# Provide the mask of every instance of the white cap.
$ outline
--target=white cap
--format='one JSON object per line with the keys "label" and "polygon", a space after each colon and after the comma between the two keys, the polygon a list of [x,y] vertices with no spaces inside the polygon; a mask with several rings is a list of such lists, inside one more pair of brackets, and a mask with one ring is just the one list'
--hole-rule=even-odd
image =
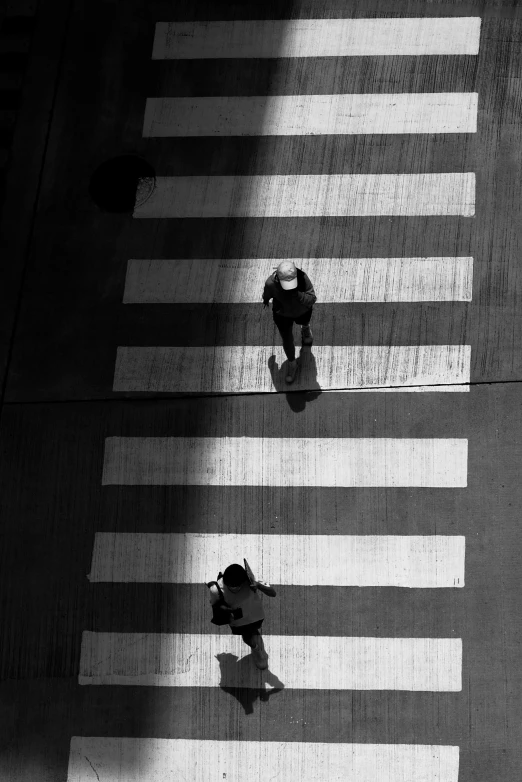
{"label": "white cap", "polygon": [[281,262],[277,268],[277,275],[282,288],[288,290],[295,289],[297,286],[297,269],[293,262],[289,260],[286,260]]}

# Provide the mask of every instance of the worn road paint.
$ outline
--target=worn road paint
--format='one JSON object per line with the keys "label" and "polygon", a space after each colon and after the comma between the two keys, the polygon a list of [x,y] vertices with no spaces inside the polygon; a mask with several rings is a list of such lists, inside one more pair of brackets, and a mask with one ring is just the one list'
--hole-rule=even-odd
{"label": "worn road paint", "polygon": [[152,55],[153,59],[256,58],[374,56],[463,55],[475,55],[479,52],[480,16],[430,18],[306,19],[170,22],[157,22]]}
{"label": "worn road paint", "polygon": [[98,774],[99,782],[177,782],[184,779],[193,782],[246,782],[265,782],[270,779],[306,782],[351,782],[458,782],[459,764],[459,747],[446,745],[401,744],[364,744],[303,742],[215,740],[146,738],[112,738],[73,736],[71,740],[67,782],[93,782]]}
{"label": "worn road paint", "polygon": [[467,483],[467,439],[353,438],[176,437],[108,437],[105,442],[102,484],[109,485],[305,486],[371,487],[465,487]]}
{"label": "worn road paint", "polygon": [[[371,302],[472,301],[473,257],[419,257],[415,258],[295,258],[291,260],[309,275],[320,303]],[[124,304],[225,303],[258,303],[261,307],[261,296],[265,281],[283,259],[128,259],[123,300]]]}
{"label": "worn road paint", "polygon": [[465,536],[365,535],[283,535],[183,533],[126,533],[98,532],[95,536],[90,581],[122,583],[204,583],[216,574],[224,561],[241,562],[244,557],[254,564],[261,579],[275,585],[387,587],[424,588],[460,588],[464,586]]}
{"label": "worn road paint", "polygon": [[[282,636],[264,635],[265,648],[269,656],[269,669],[287,689],[356,690],[383,690],[457,692],[461,690],[462,642],[460,638],[392,638],[301,636]],[[228,628],[220,634],[130,633],[107,633],[83,632],[78,683],[85,685],[119,685],[175,687],[205,687],[236,686],[255,688],[260,686],[259,672],[252,661],[237,664],[251,652],[239,635],[233,636]]]}
{"label": "worn road paint", "polygon": [[[285,381],[286,359],[282,346],[240,346],[135,347],[118,346],[113,387],[115,392],[180,393],[265,393],[289,390]],[[291,390],[330,390],[367,387],[440,386],[470,383],[470,345],[374,346],[329,346],[319,345],[301,350],[299,361],[299,372]]]}
{"label": "worn road paint", "polygon": [[477,129],[477,115],[478,93],[445,93],[357,94],[209,97],[184,98],[152,97],[147,99],[144,118],[143,137],[255,136],[384,134],[475,133]]}
{"label": "worn road paint", "polygon": [[134,218],[217,218],[240,217],[316,217],[339,216],[473,216],[475,212],[475,173],[424,173],[420,174],[352,174],[217,176],[157,176],[154,190],[148,199],[136,205],[133,214]]}

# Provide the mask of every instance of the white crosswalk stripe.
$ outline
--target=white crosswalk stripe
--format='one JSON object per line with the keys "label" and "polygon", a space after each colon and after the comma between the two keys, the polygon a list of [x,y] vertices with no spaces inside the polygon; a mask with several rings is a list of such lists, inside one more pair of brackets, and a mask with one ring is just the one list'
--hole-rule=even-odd
{"label": "white crosswalk stripe", "polygon": [[[292,259],[296,266],[303,269],[312,281],[321,303],[456,301],[472,301],[473,257],[428,257],[424,258],[298,258]],[[283,259],[250,259],[129,259],[127,266],[123,304],[230,303],[261,303],[261,294],[265,281]]]}
{"label": "white crosswalk stripe", "polygon": [[475,212],[475,173],[422,174],[344,174],[224,176],[157,176],[155,188],[150,197],[134,209],[134,218],[208,218],[253,217],[404,216],[457,216],[472,217]]}
{"label": "white crosswalk stripe", "polygon": [[[247,346],[205,347],[118,347],[113,387],[114,391],[198,393],[267,393],[285,390],[284,352],[281,346]],[[315,346],[312,353],[306,349],[301,352],[299,376],[292,386],[294,390],[371,388],[375,387],[430,386],[434,389],[446,385],[469,384],[470,374],[470,345],[432,345],[428,346]]]}
{"label": "white crosswalk stripe", "polygon": [[[370,638],[266,635],[270,651],[270,671],[283,682],[286,689],[359,690],[395,690],[445,692],[459,692],[462,687],[462,643],[460,639],[423,638]],[[259,687],[259,674],[256,668],[237,666],[236,662],[247,652],[241,636],[228,634],[98,633],[84,631],[82,638],[79,683],[86,685],[120,685],[174,687]],[[208,664],[216,659],[222,664]],[[220,660],[221,654],[229,658]]]}
{"label": "white crosswalk stripe", "polygon": [[346,94],[316,95],[207,97],[203,98],[147,98],[143,130],[143,137],[302,135],[317,135],[463,133],[476,133],[478,93],[463,93]]}
{"label": "white crosswalk stripe", "polygon": [[263,782],[267,780],[298,780],[302,782],[324,782],[326,773],[329,782],[458,782],[459,764],[459,750],[458,746],[409,744],[358,744],[267,741],[237,741],[182,739],[73,737],[71,743],[68,782],[91,782],[94,773],[104,782],[172,782],[188,779],[192,782],[214,782],[225,778],[229,782]]}
{"label": "white crosswalk stripe", "polygon": [[467,486],[467,439],[351,438],[176,437],[106,437],[102,485],[143,485],[255,486],[422,487],[438,487],[457,488]]}
{"label": "white crosswalk stripe", "polygon": [[366,536],[306,535],[211,534],[207,533],[96,533],[90,577],[91,582],[185,583],[196,584],[205,582],[219,562],[248,560],[257,563],[266,581],[279,585],[386,586],[414,588],[451,588],[464,586],[465,537],[461,536],[370,535]]}
{"label": "white crosswalk stripe", "polygon": [[359,56],[476,55],[479,49],[480,27],[480,16],[473,17],[342,19],[315,19],[235,21],[159,22],[156,26],[152,55],[153,59],[260,58]]}

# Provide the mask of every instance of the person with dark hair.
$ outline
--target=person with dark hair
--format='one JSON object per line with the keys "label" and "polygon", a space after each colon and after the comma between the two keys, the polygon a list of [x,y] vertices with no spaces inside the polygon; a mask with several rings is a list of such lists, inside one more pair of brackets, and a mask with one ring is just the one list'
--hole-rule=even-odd
{"label": "person with dark hair", "polygon": [[283,347],[288,361],[285,381],[290,384],[294,381],[298,367],[298,361],[296,360],[293,333],[294,322],[301,326],[302,345],[312,345],[313,337],[310,325],[313,307],[316,301],[315,292],[309,277],[290,260],[284,260],[278,266],[275,272],[266,280],[262,297],[265,308],[269,306],[269,301],[273,299],[272,311],[275,324],[279,331],[283,342]]}
{"label": "person with dark hair", "polygon": [[226,568],[223,574],[218,574],[218,581],[210,587],[210,601],[212,605],[220,603],[220,610],[228,613],[230,617],[230,626],[233,634],[241,635],[244,643],[251,647],[256,666],[261,669],[266,669],[268,665],[268,656],[265,650],[260,630],[265,616],[259,591],[271,597],[276,597],[276,592],[269,584],[249,578],[247,571],[240,564],[232,564]]}

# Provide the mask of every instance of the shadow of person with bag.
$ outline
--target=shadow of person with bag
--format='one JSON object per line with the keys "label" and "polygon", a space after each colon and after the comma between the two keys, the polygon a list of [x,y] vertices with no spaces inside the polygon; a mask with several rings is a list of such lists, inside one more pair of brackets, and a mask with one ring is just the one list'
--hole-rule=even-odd
{"label": "shadow of person with bag", "polygon": [[[215,656],[220,666],[221,678],[219,687],[237,699],[247,715],[253,713],[253,706],[257,699],[266,703],[272,695],[283,690],[284,685],[275,674],[271,673],[268,669],[260,671],[254,666],[251,653],[246,655],[240,659],[233,653],[222,653]],[[271,689],[266,689],[267,684]]]}

